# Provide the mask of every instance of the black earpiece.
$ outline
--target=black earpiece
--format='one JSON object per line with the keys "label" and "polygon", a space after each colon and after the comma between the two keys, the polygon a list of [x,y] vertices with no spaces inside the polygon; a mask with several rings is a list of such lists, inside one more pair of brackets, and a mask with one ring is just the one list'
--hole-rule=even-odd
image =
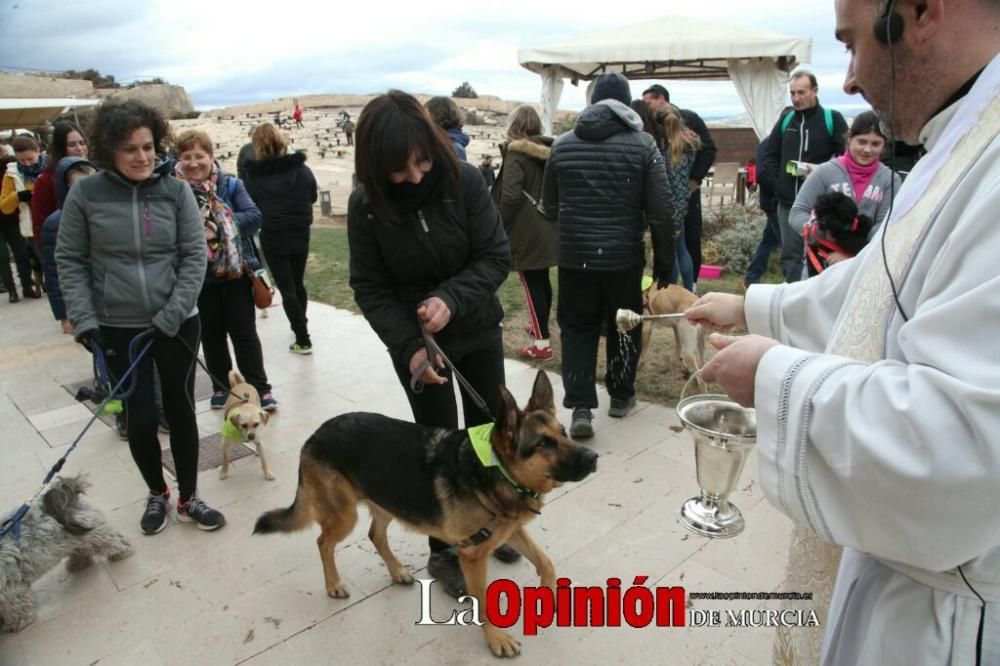
{"label": "black earpiece", "polygon": [[887,4],[884,12],[876,22],[874,26],[874,32],[876,40],[883,44],[891,45],[900,41],[904,31],[904,20],[901,14],[895,11],[896,0],[890,0]]}

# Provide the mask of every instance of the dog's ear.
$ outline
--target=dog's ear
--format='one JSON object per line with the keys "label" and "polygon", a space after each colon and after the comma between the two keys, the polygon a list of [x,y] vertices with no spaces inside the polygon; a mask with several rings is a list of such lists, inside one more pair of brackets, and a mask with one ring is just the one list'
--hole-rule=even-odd
{"label": "dog's ear", "polygon": [[239,419],[239,410],[232,410],[227,419],[233,426],[239,428],[240,424]]}
{"label": "dog's ear", "polygon": [[267,424],[270,416],[268,412],[262,409],[258,410],[260,415],[262,424]]}
{"label": "dog's ear", "polygon": [[539,370],[534,383],[531,397],[526,407],[526,411],[545,411],[555,414],[554,396],[552,387],[549,379],[547,375],[543,370]]}
{"label": "dog's ear", "polygon": [[494,432],[500,435],[503,440],[507,442],[513,441],[515,432],[518,426],[520,411],[513,396],[505,386],[500,385],[500,399],[497,411]]}

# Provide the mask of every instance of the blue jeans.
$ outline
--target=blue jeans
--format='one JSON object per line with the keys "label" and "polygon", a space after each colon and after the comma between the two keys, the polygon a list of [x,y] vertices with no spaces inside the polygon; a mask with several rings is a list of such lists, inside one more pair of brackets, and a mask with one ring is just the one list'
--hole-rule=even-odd
{"label": "blue jeans", "polygon": [[744,281],[747,286],[760,282],[767,269],[769,260],[772,253],[781,247],[780,229],[776,210],[767,212],[767,221],[759,243],[745,273]]}
{"label": "blue jeans", "polygon": [[694,285],[693,262],[685,242],[684,223],[678,225],[679,229],[679,234],[675,242],[675,260],[670,278],[670,283],[676,283],[679,277],[681,277],[684,288],[692,292]]}

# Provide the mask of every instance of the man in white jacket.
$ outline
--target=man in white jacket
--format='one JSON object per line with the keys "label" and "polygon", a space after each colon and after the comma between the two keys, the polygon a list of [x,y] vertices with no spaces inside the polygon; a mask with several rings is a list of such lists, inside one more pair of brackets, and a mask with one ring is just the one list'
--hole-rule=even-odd
{"label": "man in white jacket", "polygon": [[752,286],[745,298],[710,293],[689,310],[688,317],[718,330],[744,326],[753,334],[737,338],[714,334],[712,342],[720,351],[704,369],[704,379],[718,381],[735,400],[757,408],[760,482],[771,503],[824,540],[845,546],[821,652],[824,664],[1000,664],[1000,416],[1000,232],[1000,1],[989,0],[836,0],[837,36],[853,55],[844,90],[862,94],[892,123],[897,137],[928,150],[898,193],[889,220],[862,253],[803,283]]}

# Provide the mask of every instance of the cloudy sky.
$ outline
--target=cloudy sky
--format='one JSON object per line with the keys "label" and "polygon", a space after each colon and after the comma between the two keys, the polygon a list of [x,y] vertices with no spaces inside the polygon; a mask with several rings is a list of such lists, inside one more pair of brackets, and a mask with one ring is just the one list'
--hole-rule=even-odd
{"label": "cloudy sky", "polygon": [[[0,68],[55,70],[95,68],[122,81],[159,76],[186,88],[198,109],[262,101],[290,95],[328,92],[369,93],[395,88],[431,94],[447,94],[463,81],[469,81],[478,93],[537,102],[540,89],[539,77],[518,66],[517,50],[592,31],[672,15],[684,15],[812,38],[812,70],[818,75],[823,103],[845,110],[863,108],[861,101],[840,91],[848,56],[833,37],[833,0],[714,0],[705,3],[672,0],[616,2],[514,0],[470,2],[372,0],[349,3],[266,0],[0,0]],[[672,99],[711,118],[739,114],[743,109],[730,83],[671,82]],[[566,86],[560,108],[579,109],[584,105],[583,87]],[[633,94],[638,95],[646,85],[633,81]]]}

